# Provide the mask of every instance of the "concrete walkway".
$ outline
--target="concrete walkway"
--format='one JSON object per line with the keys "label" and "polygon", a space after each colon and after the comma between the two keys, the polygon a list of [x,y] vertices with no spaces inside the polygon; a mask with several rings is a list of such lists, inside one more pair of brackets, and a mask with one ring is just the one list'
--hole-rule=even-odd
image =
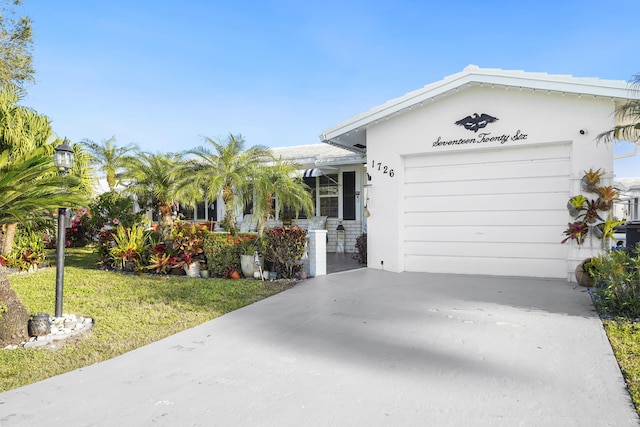
{"label": "concrete walkway", "polygon": [[283,293],[109,361],[0,394],[0,426],[510,426],[635,426],[640,425],[604,331],[586,292],[565,281],[403,273],[398,274],[362,269],[308,280]]}

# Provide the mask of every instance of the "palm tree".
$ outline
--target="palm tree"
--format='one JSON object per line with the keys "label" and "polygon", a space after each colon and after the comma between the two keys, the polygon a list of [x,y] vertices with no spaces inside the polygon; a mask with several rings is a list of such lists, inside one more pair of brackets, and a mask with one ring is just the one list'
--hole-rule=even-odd
{"label": "palm tree", "polygon": [[[60,139],[52,139],[52,133],[50,121],[46,116],[38,114],[35,110],[17,104],[24,96],[24,91],[15,85],[0,86],[0,150],[6,158],[4,162],[14,162],[18,164],[42,148],[41,154],[48,159],[49,163],[53,164],[54,147],[60,143]],[[86,167],[81,149],[74,144],[73,148],[77,159],[71,174],[81,177],[83,185],[75,189],[88,197],[92,190],[91,179],[92,171]],[[0,253],[7,254],[11,249],[18,222],[17,216],[14,221],[4,221],[0,224],[2,227],[0,231]],[[33,210],[31,218],[42,213],[37,210]],[[20,222],[26,221],[28,217],[21,217]],[[52,173],[56,174],[55,169]]]}
{"label": "palm tree", "polygon": [[[5,226],[17,224],[35,216],[45,216],[59,206],[76,206],[86,202],[86,198],[78,189],[80,180],[72,175],[64,177],[59,175],[53,163],[47,147],[41,147],[19,158],[12,159],[12,154],[10,150],[6,150],[0,153],[0,225]],[[2,254],[7,254],[11,251],[11,247],[15,233],[15,227],[6,227],[2,250]]]}
{"label": "palm tree", "polygon": [[137,145],[133,144],[129,144],[121,147],[117,147],[115,141],[115,137],[113,137],[98,144],[90,140],[85,140],[82,142],[91,156],[91,164],[98,167],[99,171],[105,174],[108,187],[111,192],[115,192],[115,187],[119,184],[128,163],[130,163],[139,149]]}
{"label": "palm tree", "polygon": [[13,156],[19,156],[35,149],[43,145],[47,144],[52,134],[50,121],[46,116],[38,114],[35,110],[17,104],[24,96],[24,91],[15,85],[0,86],[0,151],[10,149]]}
{"label": "palm tree", "polygon": [[178,202],[183,191],[183,185],[179,178],[178,171],[182,161],[182,155],[170,153],[166,154],[157,154],[143,153],[127,164],[132,178],[127,190],[137,197],[138,203],[155,208],[159,215],[159,227],[163,237],[166,241],[170,238],[173,225],[172,210],[174,203]]}
{"label": "palm tree", "polygon": [[[640,99],[636,98],[616,107],[614,114],[619,124],[615,126],[611,129],[598,135],[596,139],[599,141],[610,142],[617,140],[622,140],[636,143],[640,143]],[[633,91],[640,95],[640,73],[633,76],[631,87]]]}
{"label": "palm tree", "polygon": [[225,215],[221,225],[232,234],[237,233],[236,220],[236,211],[242,206],[243,202],[251,198],[250,186],[251,178],[258,175],[263,162],[274,158],[267,147],[256,145],[244,151],[244,140],[242,136],[229,134],[225,141],[217,141],[211,138],[205,137],[205,141],[209,143],[213,148],[202,146],[186,152],[196,157],[188,161],[183,172],[184,176],[192,177],[192,188],[198,188],[204,191],[204,198],[215,201],[221,193],[225,208]]}
{"label": "palm tree", "polygon": [[308,186],[303,182],[298,172],[299,166],[280,158],[272,165],[262,167],[252,181],[252,185],[254,196],[254,214],[258,219],[258,227],[259,235],[262,236],[266,223],[273,213],[272,202],[277,196],[278,208],[281,212],[285,209],[294,210],[297,216],[300,211],[313,212],[314,206]]}

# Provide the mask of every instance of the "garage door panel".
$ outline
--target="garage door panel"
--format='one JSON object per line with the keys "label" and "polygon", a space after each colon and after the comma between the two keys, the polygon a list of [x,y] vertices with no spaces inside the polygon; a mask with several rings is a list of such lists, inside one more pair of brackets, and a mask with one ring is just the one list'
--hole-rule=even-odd
{"label": "garage door panel", "polygon": [[568,193],[537,193],[539,194],[491,195],[467,195],[461,196],[457,195],[433,197],[426,196],[406,198],[405,203],[406,212],[423,211],[482,211],[523,210],[556,210],[561,207],[565,209],[568,199]]}
{"label": "garage door panel", "polygon": [[[566,160],[560,159],[552,160],[539,160],[522,162],[498,163],[493,162],[482,164],[475,164],[464,166],[464,176],[471,176],[475,179],[501,179],[508,175],[511,178],[523,178],[535,176],[566,176],[568,171],[566,168]],[[447,182],[461,179],[460,168],[448,166],[429,168],[407,168],[405,171],[405,183],[420,182]]]}
{"label": "garage door panel", "polygon": [[407,227],[405,231],[405,242],[408,244],[412,242],[423,242],[427,244],[439,244],[443,242],[456,242],[460,243],[473,242],[483,242],[491,244],[510,243],[519,243],[523,244],[534,243],[553,243],[559,245],[563,237],[563,232],[566,226],[538,226],[532,225],[522,226],[495,226],[460,225],[452,227],[432,226],[419,226]]}
{"label": "garage door panel", "polygon": [[[437,225],[443,227],[451,227],[463,224],[474,224],[479,226],[496,224],[497,223],[507,226],[519,226],[535,222],[538,226],[554,225],[558,225],[558,217],[559,213],[565,213],[566,209],[559,210],[549,210],[532,212],[528,211],[459,211],[455,212],[443,210],[444,211],[424,212],[410,212],[405,215],[405,227],[416,226]],[[569,218],[567,213],[567,223]]]}
{"label": "garage door panel", "polygon": [[[558,242],[552,243],[542,243],[527,245],[523,245],[519,243],[503,243],[492,245],[474,242],[469,242],[462,244],[454,242],[444,242],[438,245],[426,245],[421,242],[408,242],[406,248],[406,255],[411,256],[418,255],[436,257],[444,256],[459,257],[484,258],[497,258],[506,259],[511,258],[534,259],[551,259],[566,256],[567,250],[566,245],[559,245]],[[506,251],[510,256],[505,256]]]}
{"label": "garage door panel", "polygon": [[[424,256],[405,256],[405,270],[412,272],[452,273],[461,274],[489,274],[507,276],[550,277],[564,277],[566,273],[566,261],[559,259],[529,259],[481,258],[441,256],[434,257]],[[550,272],[564,271],[564,276],[549,275]],[[479,269],[480,264],[483,268]]]}
{"label": "garage door panel", "polygon": [[405,163],[406,168],[427,166],[440,167],[444,165],[459,166],[465,167],[469,165],[480,163],[486,163],[486,159],[494,163],[524,160],[549,159],[569,159],[569,144],[563,143],[556,143],[533,146],[527,146],[497,149],[479,150],[462,150],[454,152],[441,153],[426,155],[406,156]]}
{"label": "garage door panel", "polygon": [[436,197],[457,194],[461,195],[502,194],[508,195],[547,192],[557,192],[569,195],[567,175],[560,176],[516,178],[506,181],[503,179],[473,179],[475,180],[461,179],[451,181],[444,185],[440,182],[423,182],[407,183],[405,186],[405,197],[426,196],[432,196]]}
{"label": "garage door panel", "polygon": [[569,196],[571,146],[567,144],[551,144],[543,146],[531,146],[493,150],[477,150],[405,157],[403,197],[404,247],[405,271],[456,272],[470,274],[486,274],[546,277],[566,277],[567,246],[560,243],[569,218],[566,207]]}

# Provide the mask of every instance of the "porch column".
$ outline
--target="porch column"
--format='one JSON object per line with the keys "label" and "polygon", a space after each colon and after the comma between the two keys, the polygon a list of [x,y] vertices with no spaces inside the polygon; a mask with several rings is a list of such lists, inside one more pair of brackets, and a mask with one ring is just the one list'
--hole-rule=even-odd
{"label": "porch column", "polygon": [[327,230],[309,230],[307,235],[308,239],[308,258],[305,262],[305,269],[309,276],[313,277],[317,276],[326,275],[326,248]]}

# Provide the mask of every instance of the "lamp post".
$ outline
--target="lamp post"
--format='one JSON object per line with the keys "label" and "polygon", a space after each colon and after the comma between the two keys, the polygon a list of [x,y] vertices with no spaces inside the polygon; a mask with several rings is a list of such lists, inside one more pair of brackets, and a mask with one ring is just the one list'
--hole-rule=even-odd
{"label": "lamp post", "polygon": [[[65,224],[66,208],[58,208],[58,228],[56,254],[56,286],[55,309],[55,317],[62,317],[63,294],[64,272],[64,253],[66,237],[66,229]],[[54,163],[58,169],[58,173],[62,176],[66,176],[73,165],[73,152],[67,142],[66,138],[59,146],[55,148]]]}

